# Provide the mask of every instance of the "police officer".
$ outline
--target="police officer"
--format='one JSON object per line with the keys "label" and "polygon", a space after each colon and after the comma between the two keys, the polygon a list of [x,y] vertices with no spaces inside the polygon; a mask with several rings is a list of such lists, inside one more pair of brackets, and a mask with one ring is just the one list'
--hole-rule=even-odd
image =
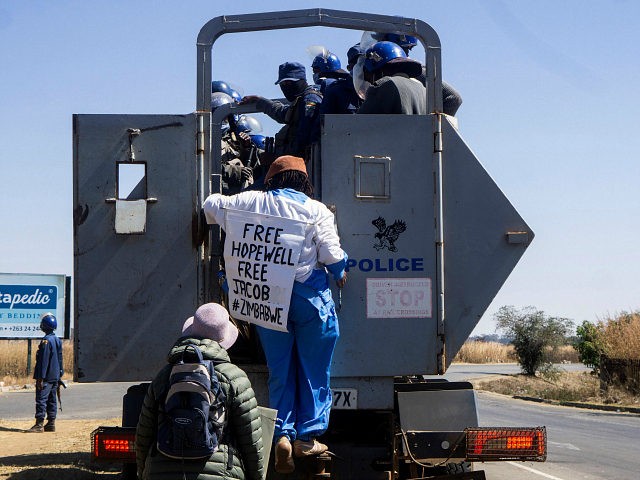
{"label": "police officer", "polygon": [[[443,80],[442,82],[443,113],[454,117],[462,103],[462,98],[459,92],[452,86]],[[381,41],[389,41],[395,43],[401,47],[408,57],[410,52],[417,44],[417,38],[411,35],[390,33],[376,33],[373,37]],[[423,65],[421,74],[418,78],[422,83],[426,85],[426,69]]]}
{"label": "police officer", "polygon": [[420,63],[408,58],[403,50],[395,43],[381,40],[365,51],[364,60],[359,61],[363,67],[362,71],[365,82],[371,84],[366,91],[366,98],[358,110],[357,114],[426,114],[426,90],[425,85],[415,78],[422,73],[422,67]]}
{"label": "police officer", "polygon": [[[55,422],[57,411],[57,395],[58,383],[63,374],[62,341],[53,333],[57,326],[56,317],[51,313],[44,313],[40,318],[40,328],[45,334],[39,345],[36,355],[36,362],[33,377],[36,381],[36,409],[35,416],[36,422],[28,431],[40,433],[44,431],[55,432]],[[47,423],[43,424],[46,416]]]}
{"label": "police officer", "polygon": [[215,93],[217,92],[224,93],[232,97],[235,102],[241,102],[242,97],[238,91],[230,86],[228,83],[222,80],[213,80],[212,83],[212,88],[211,93]]}
{"label": "police officer", "polygon": [[342,69],[340,60],[336,55],[328,51],[324,51],[324,52],[315,56],[312,63],[313,78],[315,83],[319,88],[320,92],[324,95],[326,88],[337,80],[349,77],[348,72]]}
{"label": "police officer", "polygon": [[321,93],[313,86],[308,85],[306,78],[306,71],[304,66],[297,62],[285,62],[279,66],[279,75],[275,84],[279,85],[285,97],[291,104],[286,104],[259,96],[252,95],[244,97],[241,103],[255,103],[256,109],[266,114],[276,121],[284,125],[279,132],[275,135],[274,158],[282,155],[292,155],[308,157],[308,148],[313,141],[315,124],[322,98]]}
{"label": "police officer", "polygon": [[347,69],[349,73],[347,77],[338,79],[326,87],[324,92],[323,99],[320,109],[320,116],[327,114],[352,114],[356,112],[362,101],[357,94],[353,84],[353,79],[351,73],[360,56],[364,54],[364,50],[361,48],[360,44],[356,44],[349,49],[347,53],[348,64]]}
{"label": "police officer", "polygon": [[[237,131],[237,120],[233,115],[229,115],[221,124],[222,133],[221,144],[222,189],[224,194],[235,194],[249,187],[254,181],[251,164],[253,159],[258,155],[257,148],[253,144],[249,135],[246,131],[241,132]],[[223,105],[233,103],[234,99],[229,94],[222,92],[214,92],[211,96],[211,108],[212,112]]]}

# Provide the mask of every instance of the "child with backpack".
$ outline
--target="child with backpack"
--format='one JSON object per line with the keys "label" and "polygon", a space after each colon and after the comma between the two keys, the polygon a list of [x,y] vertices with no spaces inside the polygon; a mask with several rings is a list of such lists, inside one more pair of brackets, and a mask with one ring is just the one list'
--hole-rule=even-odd
{"label": "child with backpack", "polygon": [[231,321],[225,308],[218,304],[209,303],[199,307],[193,316],[184,323],[181,336],[169,352],[167,365],[160,370],[147,391],[136,430],[136,454],[138,478],[146,480],[176,478],[194,478],[211,479],[262,480],[264,476],[262,432],[257,402],[249,380],[244,371],[232,364],[226,350],[237,340],[238,331]]}

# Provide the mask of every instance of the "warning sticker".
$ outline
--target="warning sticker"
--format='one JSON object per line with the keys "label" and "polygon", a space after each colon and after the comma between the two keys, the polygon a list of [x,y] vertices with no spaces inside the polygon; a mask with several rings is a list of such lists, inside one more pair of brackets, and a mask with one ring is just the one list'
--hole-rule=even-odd
{"label": "warning sticker", "polygon": [[432,287],[430,278],[368,278],[366,287],[367,297],[367,318],[432,318]]}

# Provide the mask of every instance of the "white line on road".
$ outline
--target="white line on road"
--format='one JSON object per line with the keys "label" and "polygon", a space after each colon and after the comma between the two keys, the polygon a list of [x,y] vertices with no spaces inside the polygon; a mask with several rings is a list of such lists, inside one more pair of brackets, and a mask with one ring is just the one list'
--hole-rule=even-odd
{"label": "white line on road", "polygon": [[580,448],[570,443],[550,442],[548,443],[551,445],[552,445],[556,446],[560,448],[565,448],[567,449],[579,451],[581,449]]}
{"label": "white line on road", "polygon": [[552,475],[550,475],[545,473],[524,465],[514,462],[509,461],[505,463],[507,463],[513,466],[526,470],[530,472],[541,476],[552,480],[564,480],[560,478]]}

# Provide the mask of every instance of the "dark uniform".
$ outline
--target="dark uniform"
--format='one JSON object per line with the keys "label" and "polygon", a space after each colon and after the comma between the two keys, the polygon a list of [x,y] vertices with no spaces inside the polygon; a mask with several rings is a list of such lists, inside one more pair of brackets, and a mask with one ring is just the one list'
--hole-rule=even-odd
{"label": "dark uniform", "polygon": [[320,109],[320,115],[329,114],[352,114],[356,112],[362,101],[357,94],[354,86],[352,77],[350,76],[347,78],[339,79],[327,86],[324,92],[322,103]]}
{"label": "dark uniform", "polygon": [[322,99],[320,92],[313,86],[307,86],[301,94],[295,98],[291,104],[287,105],[280,102],[264,98],[260,98],[255,104],[258,109],[276,121],[285,125],[275,136],[275,156],[290,155],[305,157],[305,149],[314,141],[314,130]]}
{"label": "dark uniform", "polygon": [[368,88],[365,100],[357,112],[359,114],[411,114],[424,115],[427,113],[426,108],[426,89],[424,85],[414,78],[410,78],[406,75],[400,73],[392,76],[386,76],[376,81]]}
{"label": "dark uniform", "polygon": [[49,423],[54,423],[57,412],[57,400],[56,396],[58,384],[63,373],[62,346],[61,340],[52,332],[46,334],[41,341],[36,354],[36,361],[33,378],[37,380],[37,385],[42,384],[41,388],[36,388],[36,411],[35,415],[36,421],[42,422],[46,417]]}
{"label": "dark uniform", "polygon": [[[462,103],[462,98],[460,93],[452,86],[443,80],[442,81],[443,114],[455,116]],[[427,84],[426,69],[423,65],[422,70],[422,74],[417,78],[425,85]]]}

